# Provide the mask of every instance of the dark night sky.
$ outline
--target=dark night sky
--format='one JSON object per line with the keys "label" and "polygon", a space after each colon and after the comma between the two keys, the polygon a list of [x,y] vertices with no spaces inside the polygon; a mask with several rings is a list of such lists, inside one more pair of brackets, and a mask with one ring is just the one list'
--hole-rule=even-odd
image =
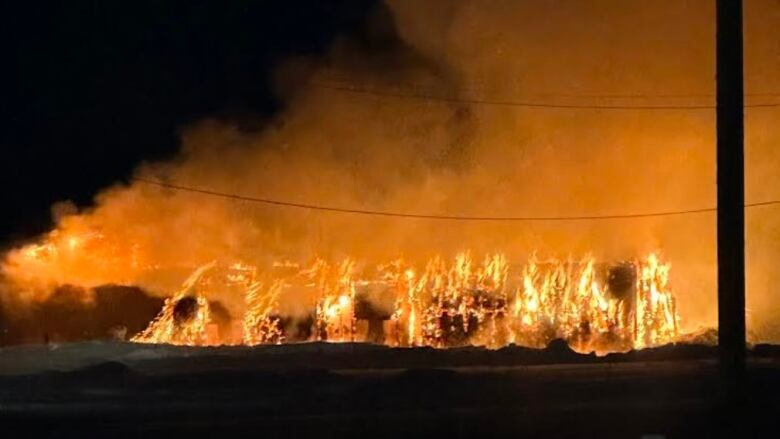
{"label": "dark night sky", "polygon": [[14,2],[2,12],[5,67],[2,98],[2,163],[1,167],[3,213],[0,217],[0,240],[5,241],[34,236],[50,227],[50,207],[54,202],[68,199],[87,206],[98,189],[127,176],[139,162],[172,156],[179,148],[177,131],[182,127],[204,117],[261,120],[281,109],[269,81],[276,65],[290,56],[323,54],[338,35],[363,36],[367,17],[377,11],[377,2],[361,0],[187,1],[91,1],[67,2]]}

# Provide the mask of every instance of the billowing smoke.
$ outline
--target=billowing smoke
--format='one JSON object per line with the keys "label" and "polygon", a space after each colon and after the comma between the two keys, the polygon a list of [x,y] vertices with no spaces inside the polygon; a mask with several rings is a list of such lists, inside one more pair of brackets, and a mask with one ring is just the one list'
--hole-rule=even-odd
{"label": "billowing smoke", "polygon": [[[479,104],[472,100],[551,102],[584,105],[712,105],[714,86],[714,5],[709,2],[565,1],[561,2],[389,0],[370,22],[375,31],[370,42],[338,41],[324,59],[293,59],[278,69],[278,92],[287,99],[286,110],[257,130],[248,131],[223,120],[205,120],[183,130],[181,155],[172,161],[140,165],[137,177],[229,193],[347,208],[469,216],[558,216],[618,214],[712,207],[715,203],[714,111],[704,110],[575,110]],[[165,189],[137,181],[108,188],[96,196],[94,209],[60,215],[55,239],[97,232],[110,246],[69,256],[60,248],[57,265],[24,263],[24,248],[10,252],[5,262],[6,297],[38,297],[54,285],[136,284],[159,294],[170,294],[191,269],[213,260],[270,265],[274,260],[305,260],[315,255],[336,259],[349,255],[361,260],[382,261],[401,255],[414,260],[470,248],[473,252],[502,251],[519,261],[534,253],[545,256],[591,255],[606,259],[627,259],[659,249],[672,264],[672,281],[685,327],[712,326],[716,320],[715,216],[711,213],[653,218],[590,221],[462,222],[362,216],[257,204]],[[780,279],[772,266],[780,252],[776,238],[780,217],[773,207],[748,210],[748,305],[752,331],[773,335],[770,323],[780,315],[780,301],[770,299]],[[758,0],[747,4],[747,91],[763,92],[780,83],[779,16],[776,2]],[[748,202],[779,197],[777,109],[747,110]],[[241,308],[242,297],[218,297],[231,309]],[[408,94],[446,96],[450,101],[401,97]],[[637,94],[630,99],[602,96]]]}

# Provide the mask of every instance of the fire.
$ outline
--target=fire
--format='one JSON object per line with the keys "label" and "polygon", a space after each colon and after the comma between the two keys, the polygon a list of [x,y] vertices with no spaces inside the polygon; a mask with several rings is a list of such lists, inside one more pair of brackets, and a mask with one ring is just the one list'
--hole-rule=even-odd
{"label": "fire", "polygon": [[[152,343],[164,343],[180,345],[208,345],[213,343],[208,335],[207,326],[210,321],[210,307],[205,297],[197,292],[196,285],[203,275],[216,265],[212,262],[196,269],[185,282],[181,290],[166,300],[160,313],[143,332],[132,338],[133,342]],[[194,315],[186,316],[178,316],[175,308],[187,298],[194,299]]]}
{"label": "fire", "polygon": [[354,277],[355,263],[352,259],[346,259],[337,267],[332,267],[323,260],[318,260],[315,266],[318,270],[316,287],[321,292],[321,296],[316,305],[315,330],[315,336],[316,340],[335,341],[355,341],[355,313],[354,309],[355,297],[355,281]]}
{"label": "fire", "polygon": [[109,283],[131,285],[143,272],[154,270],[154,266],[146,262],[138,244],[128,246],[123,243],[110,239],[102,233],[74,227],[66,231],[58,229],[50,233],[40,242],[27,245],[9,252],[2,263],[2,274],[14,282],[16,290],[23,293],[24,299],[41,300],[56,287],[65,284],[73,284],[85,287],[93,287]]}
{"label": "fire", "polygon": [[[542,348],[555,338],[565,339],[577,352],[604,352],[648,347],[674,341],[680,333],[677,305],[669,284],[670,264],[663,262],[657,254],[616,264],[599,263],[595,258],[542,261],[533,256],[524,265],[512,265],[503,253],[490,254],[477,261],[468,250],[449,260],[436,255],[419,267],[402,259],[375,266],[348,257],[337,263],[318,258],[307,266],[288,261],[278,261],[265,268],[242,261],[225,265],[212,262],[196,269],[177,292],[167,299],[159,315],[132,341],[192,345],[237,344],[256,345],[308,340],[334,342],[376,342],[398,347],[427,346],[438,348],[473,345],[495,348],[511,344]],[[8,277],[19,282],[45,280],[44,284],[64,284],[75,277],[85,287],[101,282],[132,283],[135,272],[154,270],[136,245],[127,252],[98,232],[52,233],[46,241],[12,251],[2,269]],[[238,297],[243,307],[230,330],[219,326],[212,317],[212,297]],[[282,303],[299,301],[297,308],[309,310],[302,316],[285,315]],[[302,289],[312,293],[308,300],[295,295]],[[295,334],[292,328],[308,327]]]}
{"label": "fire", "polygon": [[273,343],[280,343],[285,339],[279,325],[279,317],[275,315],[278,299],[284,285],[280,280],[271,284],[269,288],[265,289],[263,283],[253,283],[247,292],[246,297],[247,309],[242,322],[243,334],[243,342],[248,345],[253,345]]}
{"label": "fire", "polygon": [[[291,264],[277,264],[297,271],[264,281],[255,281],[257,269],[239,266],[254,274],[246,279],[246,310],[242,321],[243,343],[248,345],[284,343],[287,335],[277,306],[292,285],[303,284],[317,292],[310,340],[333,342],[368,341],[371,336],[360,320],[382,319],[383,337],[379,341],[391,346],[429,346],[439,348],[464,345],[477,345],[495,349],[509,343],[540,348],[556,338],[566,339],[575,350],[582,352],[604,352],[652,346],[674,341],[678,335],[679,321],[674,298],[668,284],[670,265],[662,262],[656,254],[612,266],[600,264],[591,256],[577,261],[539,261],[533,257],[516,274],[503,254],[488,255],[481,263],[475,262],[468,251],[457,255],[451,263],[439,256],[431,258],[420,271],[401,260],[378,266],[373,280],[360,275],[364,272],[352,258],[333,264],[321,259],[302,269]],[[213,265],[198,268],[179,292],[167,301],[162,312],[143,333],[132,340],[140,342],[200,345],[230,342],[209,339],[206,329],[209,322],[208,303],[194,288],[203,282]],[[370,308],[377,305],[365,302],[365,292],[373,288],[391,297],[392,309],[383,317],[378,311],[358,311],[361,306]],[[198,305],[197,315],[185,322],[176,322],[174,307],[184,297],[195,297]]]}

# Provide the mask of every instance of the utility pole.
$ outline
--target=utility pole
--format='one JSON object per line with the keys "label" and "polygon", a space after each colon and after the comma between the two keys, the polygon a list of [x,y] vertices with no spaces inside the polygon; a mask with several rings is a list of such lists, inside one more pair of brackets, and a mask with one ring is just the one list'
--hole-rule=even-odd
{"label": "utility pole", "polygon": [[717,206],[718,314],[719,358],[724,387],[728,396],[732,399],[741,393],[745,372],[746,339],[745,333],[745,260],[744,207],[744,176],[743,65],[742,0],[717,0],[717,56]]}

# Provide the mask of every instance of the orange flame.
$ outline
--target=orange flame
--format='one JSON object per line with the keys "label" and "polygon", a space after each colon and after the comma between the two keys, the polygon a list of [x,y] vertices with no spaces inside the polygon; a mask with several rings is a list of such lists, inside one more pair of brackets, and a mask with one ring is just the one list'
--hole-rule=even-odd
{"label": "orange flame", "polygon": [[[505,255],[497,253],[475,262],[470,252],[461,252],[449,263],[440,256],[432,257],[421,270],[400,259],[376,268],[378,275],[365,275],[366,267],[349,258],[336,265],[321,258],[304,268],[288,261],[273,263],[273,269],[284,269],[285,275],[265,273],[259,267],[245,263],[232,264],[222,280],[243,292],[244,312],[239,325],[240,337],[220,337],[208,329],[212,325],[208,295],[213,282],[215,262],[199,267],[173,296],[167,299],[161,312],[133,341],[195,345],[239,343],[253,345],[285,342],[287,338],[281,320],[280,301],[289,300],[290,282],[303,285],[317,293],[312,308],[314,318],[310,339],[332,342],[363,341],[369,339],[357,319],[357,309],[367,285],[381,285],[391,305],[384,324],[383,343],[394,346],[430,346],[440,348],[461,345],[477,345],[495,348],[511,344],[542,347],[555,338],[566,339],[575,350],[603,352],[653,346],[674,341],[679,333],[679,318],[675,299],[669,287],[670,264],[662,262],[656,254],[626,263],[633,277],[621,292],[610,286],[606,266],[589,257],[576,261],[539,261],[533,256],[520,270],[511,268]],[[128,275],[127,261],[133,261],[129,270],[154,270],[135,245],[126,253],[97,232],[61,234],[54,232],[42,243],[27,246],[10,253],[3,267],[4,272],[21,283],[63,284],[75,276],[88,286],[107,281],[115,283],[132,282],[133,275]],[[187,296],[197,301],[197,311],[191,319],[178,322],[174,315],[176,304]]]}

